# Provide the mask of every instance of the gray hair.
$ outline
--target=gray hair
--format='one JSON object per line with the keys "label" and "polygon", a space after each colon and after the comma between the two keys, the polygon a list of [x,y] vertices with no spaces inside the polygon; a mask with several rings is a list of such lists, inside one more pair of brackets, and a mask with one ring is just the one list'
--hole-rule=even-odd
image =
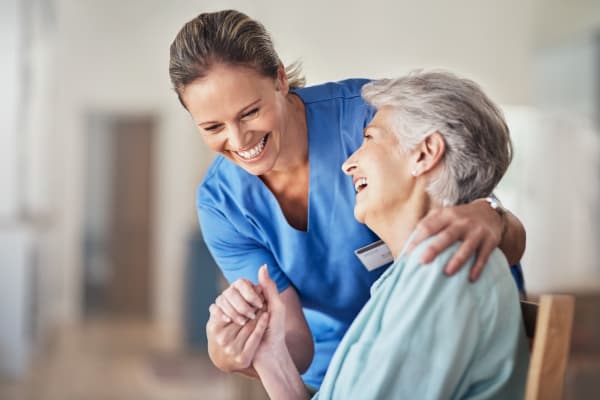
{"label": "gray hair", "polygon": [[428,136],[435,132],[439,132],[445,141],[446,148],[439,173],[428,183],[427,192],[444,206],[463,204],[489,195],[501,179],[512,159],[512,146],[508,128],[501,111],[483,92],[476,83],[444,71],[421,72],[417,71],[397,79],[384,79],[368,83],[362,89],[362,97],[375,108],[387,106],[394,108],[395,117],[393,129],[398,136],[402,151],[411,151]]}

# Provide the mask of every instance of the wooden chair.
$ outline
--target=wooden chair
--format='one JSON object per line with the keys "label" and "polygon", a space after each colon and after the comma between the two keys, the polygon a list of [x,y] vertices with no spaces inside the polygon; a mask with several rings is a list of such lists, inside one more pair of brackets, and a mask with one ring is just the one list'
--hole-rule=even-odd
{"label": "wooden chair", "polygon": [[574,311],[574,296],[562,295],[542,295],[538,302],[521,301],[521,306],[526,332],[532,345],[525,400],[542,400],[562,399],[565,372],[568,359]]}

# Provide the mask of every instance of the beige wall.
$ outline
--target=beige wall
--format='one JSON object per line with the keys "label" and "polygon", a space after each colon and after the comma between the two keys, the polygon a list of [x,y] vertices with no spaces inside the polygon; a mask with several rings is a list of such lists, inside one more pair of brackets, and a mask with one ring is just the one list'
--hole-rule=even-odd
{"label": "beige wall", "polygon": [[540,17],[534,19],[535,44],[540,47],[551,46],[555,43],[570,39],[583,33],[592,30],[598,30],[600,27],[600,3],[596,0],[534,0],[534,14]]}

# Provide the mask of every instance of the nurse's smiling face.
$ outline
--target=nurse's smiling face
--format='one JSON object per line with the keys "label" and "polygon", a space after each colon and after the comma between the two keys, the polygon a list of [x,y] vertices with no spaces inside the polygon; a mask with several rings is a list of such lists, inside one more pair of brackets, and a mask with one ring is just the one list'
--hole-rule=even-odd
{"label": "nurse's smiling face", "polygon": [[364,130],[364,138],[361,147],[354,152],[342,166],[342,170],[351,177],[357,193],[354,213],[357,220],[368,225],[376,219],[386,218],[393,209],[404,204],[412,191],[415,181],[411,174],[411,166],[415,164],[411,160],[412,152],[403,151],[397,135],[393,131],[393,110],[388,107],[382,107],[375,115],[372,121]]}
{"label": "nurse's smiling face", "polygon": [[187,85],[181,96],[183,101],[200,131],[205,142],[210,149],[222,155],[253,175],[263,175],[273,170],[280,158],[283,137],[286,129],[286,97],[288,93],[288,85],[284,70],[281,67],[277,79],[266,77],[247,67],[216,64],[206,76]]}

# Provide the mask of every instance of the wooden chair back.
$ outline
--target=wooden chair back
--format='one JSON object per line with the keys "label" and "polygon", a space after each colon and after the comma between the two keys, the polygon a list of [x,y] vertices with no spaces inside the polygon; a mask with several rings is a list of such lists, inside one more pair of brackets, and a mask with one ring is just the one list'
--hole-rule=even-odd
{"label": "wooden chair back", "polygon": [[567,295],[542,295],[538,302],[521,301],[521,307],[526,331],[531,347],[531,353],[526,390],[525,400],[545,400],[562,399],[565,373],[568,359],[574,311],[574,297]]}

